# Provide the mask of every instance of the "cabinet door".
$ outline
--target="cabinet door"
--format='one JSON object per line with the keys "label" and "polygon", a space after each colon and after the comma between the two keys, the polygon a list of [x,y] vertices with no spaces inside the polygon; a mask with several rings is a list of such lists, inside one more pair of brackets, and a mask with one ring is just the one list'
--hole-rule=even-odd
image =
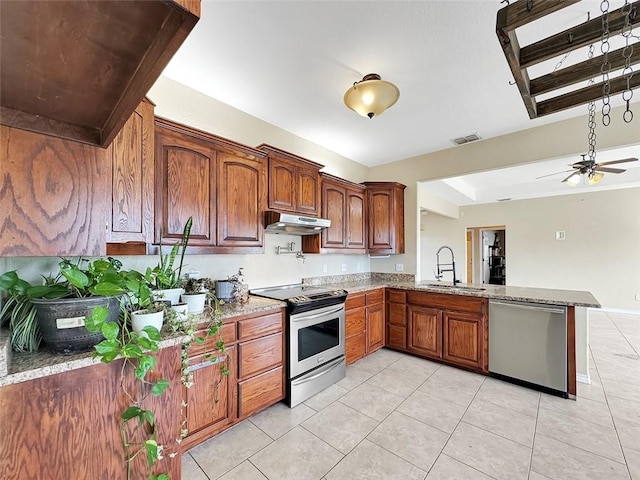
{"label": "cabinet door", "polygon": [[322,188],[323,194],[322,198],[323,208],[322,207],[323,216],[331,221],[331,226],[322,232],[322,248],[344,248],[346,244],[345,237],[345,219],[346,193],[344,188],[325,181]]}
{"label": "cabinet door", "polygon": [[353,363],[366,355],[366,308],[364,307],[365,295],[358,295],[356,296],[351,296],[350,303],[356,303],[360,304],[361,299],[361,306],[354,308],[347,309],[345,316],[346,326],[346,337],[345,342],[346,358],[347,364]]}
{"label": "cabinet door", "polygon": [[238,383],[238,414],[240,418],[245,418],[256,412],[277,402],[283,399],[285,394],[284,387],[284,368],[281,366],[274,369]]}
{"label": "cabinet door", "polygon": [[221,369],[221,362],[227,362],[228,367],[231,371],[235,370],[234,365],[235,354],[234,347],[228,347],[226,355],[218,359],[215,363],[208,359],[208,354],[199,355],[189,359],[189,366],[193,374],[193,385],[189,388],[184,387],[184,397],[186,401],[186,410],[187,428],[190,436],[205,428],[212,431],[207,433],[211,435],[220,430],[233,421],[234,417],[234,394],[230,377],[222,374]]}
{"label": "cabinet door", "polygon": [[107,150],[100,148],[17,129],[1,125],[0,130],[0,143],[2,150],[0,161],[0,208],[2,215],[0,234],[0,256],[68,256],[87,255],[97,256],[105,254],[105,223],[107,216],[107,193],[109,189],[110,163]]}
{"label": "cabinet door", "polygon": [[386,345],[390,347],[405,350],[407,349],[406,306],[405,304],[395,303],[388,302],[386,305],[387,316],[386,321]]}
{"label": "cabinet door", "polygon": [[264,230],[261,220],[261,216],[266,204],[266,170],[263,161],[249,158],[226,151],[218,151],[218,178],[219,182],[217,208],[218,223],[217,236],[217,245],[233,247],[262,247]]}
{"label": "cabinet door", "polygon": [[297,167],[296,211],[304,215],[314,216],[318,216],[320,208],[320,201],[319,174],[317,169],[301,165]]}
{"label": "cabinet door", "polygon": [[447,360],[459,365],[474,368],[478,370],[483,370],[484,334],[484,316],[464,312],[444,311],[443,316],[444,343],[443,346],[443,359]]}
{"label": "cabinet door", "polygon": [[367,354],[371,353],[384,345],[384,333],[385,329],[384,316],[384,303],[380,303],[372,306],[367,306],[366,311],[367,309],[366,315],[367,327],[366,331],[367,335]]}
{"label": "cabinet door", "polygon": [[408,350],[421,355],[436,358],[442,358],[442,311],[438,309],[408,305]]}
{"label": "cabinet door", "polygon": [[366,235],[365,212],[365,193],[348,189],[346,191],[346,244],[347,248],[363,249],[366,248]]}
{"label": "cabinet door", "polygon": [[144,100],[138,107],[115,138],[108,150],[111,156],[112,178],[110,213],[108,221],[107,242],[125,242],[134,241],[148,243],[153,243],[154,187],[154,105]]}
{"label": "cabinet door", "polygon": [[216,174],[216,152],[213,146],[204,140],[195,138],[184,133],[180,133],[156,126],[156,183],[157,187],[156,204],[156,224],[155,241],[159,243],[161,231],[163,239],[181,240],[184,226],[189,217],[194,217],[189,244],[193,246],[210,246],[216,244],[216,210],[215,206]]}
{"label": "cabinet door", "polygon": [[269,157],[269,182],[268,205],[270,209],[285,211],[295,211],[296,205],[296,167],[293,163],[274,157]]}
{"label": "cabinet door", "polygon": [[393,196],[390,188],[385,190],[373,191],[368,193],[369,207],[369,225],[368,248],[372,250],[392,250],[394,246],[394,229],[393,225],[394,219],[392,216],[393,210]]}

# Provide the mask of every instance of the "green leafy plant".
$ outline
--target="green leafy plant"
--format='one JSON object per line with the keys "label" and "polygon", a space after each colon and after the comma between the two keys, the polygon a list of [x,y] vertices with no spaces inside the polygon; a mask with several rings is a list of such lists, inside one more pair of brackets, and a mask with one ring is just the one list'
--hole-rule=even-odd
{"label": "green leafy plant", "polygon": [[10,343],[13,350],[17,352],[34,352],[38,350],[42,338],[39,328],[36,316],[36,308],[29,300],[27,291],[31,286],[29,283],[19,278],[16,271],[11,271],[5,273],[0,276],[0,291],[8,293],[0,313],[0,326],[8,326],[10,330]]}
{"label": "green leafy plant", "polygon": [[[181,277],[185,251],[187,247],[193,222],[193,218],[189,217],[184,227],[181,241],[174,244],[168,254],[163,255],[162,250],[162,232],[160,236],[160,261],[158,265],[152,269],[148,268],[146,274],[147,277],[153,287],[160,290],[167,289],[179,288],[182,282]],[[180,259],[178,268],[174,268],[175,260],[180,250]]]}

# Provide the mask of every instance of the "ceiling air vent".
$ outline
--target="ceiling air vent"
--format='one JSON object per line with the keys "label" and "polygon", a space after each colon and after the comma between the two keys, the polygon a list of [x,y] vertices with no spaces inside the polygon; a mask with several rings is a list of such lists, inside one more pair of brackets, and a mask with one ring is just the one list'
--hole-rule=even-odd
{"label": "ceiling air vent", "polygon": [[482,138],[476,133],[450,140],[456,145],[461,145],[479,140]]}

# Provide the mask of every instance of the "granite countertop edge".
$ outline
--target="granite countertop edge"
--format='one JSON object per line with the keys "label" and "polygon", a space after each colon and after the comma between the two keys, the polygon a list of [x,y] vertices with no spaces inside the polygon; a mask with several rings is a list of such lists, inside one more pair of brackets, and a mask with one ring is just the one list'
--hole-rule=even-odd
{"label": "granite countertop edge", "polygon": [[[48,376],[94,365],[101,363],[99,359],[93,357],[92,351],[68,355],[54,354],[48,351],[45,347],[37,352],[29,354],[12,352],[7,376],[0,377],[0,387]],[[225,320],[280,308],[287,306],[284,302],[251,296],[249,302],[245,304],[235,304],[229,303],[222,305],[222,312],[221,319]],[[186,343],[190,337],[181,332],[173,332],[168,329],[162,328],[162,339],[159,343],[160,348],[167,348]]]}

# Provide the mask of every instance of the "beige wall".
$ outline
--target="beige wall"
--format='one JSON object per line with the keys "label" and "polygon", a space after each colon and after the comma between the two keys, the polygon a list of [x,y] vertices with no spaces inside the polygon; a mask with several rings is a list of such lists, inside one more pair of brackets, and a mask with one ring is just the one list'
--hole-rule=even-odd
{"label": "beige wall", "polygon": [[[640,295],[640,188],[624,189],[461,207],[459,219],[454,219],[431,213],[422,215],[423,224],[420,239],[421,263],[421,278],[434,279],[433,271],[436,265],[435,251],[443,244],[451,246],[456,254],[457,272],[464,279],[465,263],[465,232],[468,227],[505,225],[507,250],[506,275],[508,285],[591,291],[604,307],[640,310],[640,301],[635,301],[635,295]],[[566,241],[555,241],[555,231],[566,231]]]}

